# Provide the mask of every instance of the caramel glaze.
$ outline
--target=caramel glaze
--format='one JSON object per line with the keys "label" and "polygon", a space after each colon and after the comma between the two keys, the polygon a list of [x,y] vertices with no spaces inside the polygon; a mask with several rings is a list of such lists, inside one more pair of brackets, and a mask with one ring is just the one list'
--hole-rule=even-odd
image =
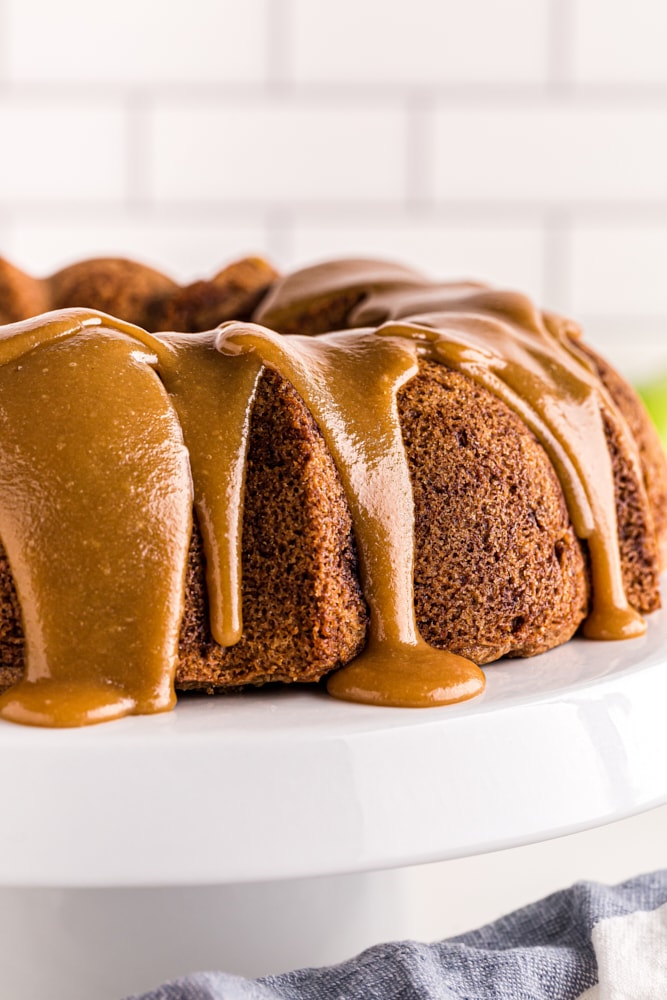
{"label": "caramel glaze", "polygon": [[[420,354],[461,371],[496,395],[524,420],[548,453],[561,482],[575,532],[587,542],[591,559],[593,607],[583,627],[586,637],[600,639],[621,639],[643,634],[646,624],[627,601],[623,586],[617,534],[613,473],[603,426],[603,414],[612,415],[641,482],[639,460],[635,440],[585,354],[578,349],[579,327],[570,320],[538,310],[529,298],[517,292],[495,290],[474,282],[436,283],[397,265],[371,260],[341,260],[314,266],[278,281],[254,315],[256,319],[279,327],[295,316],[307,315],[309,303],[330,299],[343,289],[357,288],[362,295],[345,320],[351,325],[383,324],[377,332],[384,336],[401,336],[421,343]],[[391,322],[410,318],[410,323]]]}
{"label": "caramel glaze", "polygon": [[599,382],[580,358],[569,328],[556,317],[543,317],[525,297],[472,284],[433,285],[412,272],[390,265],[341,262],[279,283],[258,313],[267,318],[303,308],[309,296],[332,294],[359,281],[366,290],[349,321],[362,327],[317,336],[282,336],[260,325],[232,322],[203,335],[151,334],[98,313],[72,309],[4,328],[0,335],[0,531],[16,582],[27,638],[25,679],[0,697],[0,717],[33,725],[83,725],[128,714],[162,711],[171,707],[193,501],[202,527],[214,639],[230,646],[242,637],[240,559],[244,475],[252,404],[261,368],[269,366],[294,385],[315,419],[335,461],[348,498],[359,552],[362,585],[370,610],[370,634],[363,653],[328,679],[329,692],[346,700],[417,707],[463,700],[483,691],[484,675],[472,661],[426,645],[417,631],[413,603],[413,502],[396,403],[397,390],[416,373],[421,356],[462,371],[517,411],[545,447],[560,478],[576,533],[587,541],[591,558],[593,605],[584,630],[589,637],[615,639],[641,634],[645,624],[626,600],[621,577],[612,471],[601,419],[606,412],[625,427]]}
{"label": "caramel glaze", "polygon": [[[417,372],[417,344],[397,338],[378,338],[373,328],[332,333],[318,338],[281,336],[260,326],[230,323],[222,327],[215,345],[232,366],[250,352],[281,374],[297,389],[320,429],[337,466],[349,502],[359,551],[362,586],[370,609],[370,629],[366,647],[353,663],[329,678],[329,692],[341,698],[372,703],[416,707],[460,701],[482,692],[485,676],[473,662],[449,652],[432,648],[420,638],[414,614],[413,585],[414,551],[411,542],[414,530],[412,493],[395,398],[400,386]],[[248,398],[234,397],[231,402],[235,421],[248,411]]]}
{"label": "caramel glaze", "polygon": [[191,476],[181,430],[169,398],[155,371],[157,360],[141,332],[109,318],[76,310],[6,327],[0,333],[0,534],[7,551],[20,602],[26,639],[26,677],[0,698],[0,714],[5,719],[37,726],[79,726],[134,713],[161,712],[174,706],[173,679],[183,601],[185,563],[191,530],[192,502]]}

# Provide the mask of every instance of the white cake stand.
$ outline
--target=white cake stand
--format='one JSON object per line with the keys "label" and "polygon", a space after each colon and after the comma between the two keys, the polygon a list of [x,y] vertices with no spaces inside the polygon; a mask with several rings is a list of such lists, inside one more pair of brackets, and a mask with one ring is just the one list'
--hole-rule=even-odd
{"label": "white cake stand", "polygon": [[[261,691],[220,699],[184,698],[173,714],[129,719],[83,730],[38,730],[0,723],[0,886],[0,961],[8,994],[17,1000],[34,998],[117,1000],[132,989],[147,988],[172,974],[208,964],[250,974],[301,964],[318,964],[339,953],[332,942],[347,933],[353,951],[355,922],[380,921],[398,902],[390,880],[368,872],[512,847],[603,824],[667,801],[667,613],[657,613],[642,639],[616,643],[575,641],[537,658],[502,662],[487,669],[488,689],[481,699],[451,707],[426,710],[382,709],[336,702],[317,689]],[[108,912],[146,962],[110,947]],[[44,969],[28,988],[25,969]],[[208,932],[213,948],[209,956],[203,943]]]}

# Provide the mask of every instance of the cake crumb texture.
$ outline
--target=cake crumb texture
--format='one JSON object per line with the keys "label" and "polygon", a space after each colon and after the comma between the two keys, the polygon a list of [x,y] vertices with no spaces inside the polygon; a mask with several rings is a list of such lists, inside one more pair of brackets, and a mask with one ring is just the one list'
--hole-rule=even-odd
{"label": "cake crumb texture", "polygon": [[[528,657],[555,647],[574,635],[591,607],[591,577],[586,543],[575,536],[558,478],[544,449],[519,417],[505,403],[471,378],[432,361],[420,361],[418,373],[400,389],[397,404],[413,490],[415,514],[414,604],[418,627],[426,642],[484,664],[503,656]],[[316,681],[354,658],[364,648],[370,619],[361,584],[351,513],[339,475],[321,433],[297,391],[275,371],[265,367],[260,377],[251,416],[242,529],[242,638],[234,647],[222,648],[211,638],[202,538],[195,517],[186,573],[185,609],[181,627],[176,687],[212,692],[271,682]],[[148,329],[196,332],[232,319],[249,320],[279,275],[261,258],[247,258],[225,267],[213,279],[181,286],[148,267],[121,259],[83,261],[42,280],[32,278],[0,258],[0,322],[13,322],[49,309],[78,306],[98,309]],[[596,372],[616,407],[602,411],[613,475],[623,580],[630,605],[644,614],[660,607],[659,570],[667,564],[667,464],[658,438],[633,390],[601,357],[577,339],[573,344]],[[276,315],[274,325],[280,333],[310,335],[344,327],[366,293],[353,287],[303,301]],[[19,681],[23,672],[24,644],[20,608],[6,554],[0,546],[0,691]],[[638,446],[639,466],[628,449],[623,420]]]}

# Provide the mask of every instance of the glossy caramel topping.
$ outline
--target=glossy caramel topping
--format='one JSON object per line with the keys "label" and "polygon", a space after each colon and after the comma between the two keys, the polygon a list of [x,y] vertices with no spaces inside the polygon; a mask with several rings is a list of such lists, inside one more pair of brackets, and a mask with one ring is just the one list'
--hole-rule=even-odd
{"label": "glossy caramel topping", "polygon": [[270,326],[275,325],[279,327],[282,319],[301,309],[304,303],[357,289],[366,295],[375,289],[398,288],[408,290],[416,286],[421,287],[428,283],[420,274],[402,265],[384,261],[346,259],[323,263],[299,270],[280,279],[274,284],[254,314],[255,321]]}
{"label": "glossy caramel topping", "polygon": [[192,497],[190,474],[181,430],[164,387],[155,373],[156,356],[141,343],[145,335],[109,318],[74,310],[2,330],[0,349],[0,533],[10,561],[22,611],[26,643],[26,678],[0,697],[0,715],[15,722],[52,726],[80,726],[129,714],[165,711],[174,705],[173,681],[183,600],[185,562],[191,530]]}
{"label": "glossy caramel topping", "polygon": [[[623,586],[617,534],[613,473],[604,431],[603,413],[612,414],[640,482],[641,476],[635,441],[586,357],[575,342],[581,334],[577,325],[554,314],[543,314],[526,295],[470,283],[434,283],[415,273],[376,261],[342,260],[309,268],[278,282],[256,315],[266,322],[282,322],[307,310],[308,303],[328,298],[343,288],[359,288],[364,295],[348,316],[349,325],[386,323],[379,332],[384,336],[402,336],[422,344],[421,353],[463,372],[495,394],[519,414],[547,450],[559,477],[576,534],[588,542],[592,570],[593,608],[584,625],[584,633],[591,638],[619,639],[644,633],[646,624],[628,604]],[[409,325],[386,322],[405,318],[411,321]]]}
{"label": "glossy caramel topping", "polygon": [[[260,326],[230,323],[223,327],[215,344],[222,355],[228,354],[230,373],[247,351],[253,353],[288,380],[298,391],[318,425],[337,466],[349,502],[359,553],[362,585],[370,610],[370,630],[366,647],[353,663],[337,672],[329,681],[329,691],[339,697],[379,704],[416,707],[463,700],[483,691],[484,675],[474,663],[454,654],[428,646],[420,637],[415,620],[413,592],[414,547],[412,543],[414,524],[412,492],[398,417],[396,395],[401,385],[417,372],[417,346],[400,339],[379,338],[374,330],[356,330],[329,334],[318,338],[281,336]],[[232,412],[238,417],[236,398]]]}
{"label": "glossy caramel topping", "polygon": [[644,634],[646,627],[640,615],[628,603],[624,590],[617,532],[613,470],[605,436],[602,409],[605,400],[593,375],[554,339],[545,327],[532,329],[478,314],[441,314],[416,318],[408,324],[389,323],[378,329],[379,336],[403,336],[414,341],[422,341],[428,355],[463,373],[495,394],[522,417],[549,455],[560,480],[576,534],[587,540],[591,561],[593,609],[584,623],[584,635],[598,639],[625,639]]}
{"label": "glossy caramel topping", "polygon": [[214,332],[194,335],[165,334],[160,337],[162,346],[160,372],[180,420],[189,454],[194,484],[194,499],[204,546],[211,633],[216,642],[223,646],[232,646],[241,639],[243,629],[241,603],[241,554],[244,481],[252,405],[262,365],[256,354],[245,354],[226,364],[216,349],[217,336]]}
{"label": "glossy caramel topping", "polygon": [[362,292],[353,320],[385,324],[378,329],[365,327],[313,337],[282,336],[256,324],[230,323],[208,334],[151,334],[99,314],[76,309],[5,328],[0,337],[0,531],[15,577],[27,639],[25,679],[0,698],[0,717],[38,725],[79,725],[134,712],[161,711],[173,705],[173,684],[193,500],[202,526],[213,637],[224,646],[242,637],[240,556],[244,474],[251,412],[258,377],[264,365],[275,369],[297,389],[319,427],[336,464],[348,498],[359,552],[362,584],[370,610],[369,640],[361,656],[329,678],[329,690],[337,697],[380,704],[422,706],[466,699],[484,690],[484,676],[475,663],[425,644],[416,627],[413,598],[413,500],[396,404],[397,390],[416,373],[419,357],[435,359],[470,376],[519,413],[547,450],[562,484],[576,532],[588,541],[592,567],[593,609],[585,625],[588,636],[613,639],[639,634],[645,627],[623,592],[616,528],[613,475],[602,422],[605,411],[621,420],[572,340],[570,328],[556,317],[545,317],[523,296],[472,284],[434,285],[407,269],[370,262],[339,262],[303,272],[279,284],[262,306],[259,316],[298,314],[312,298],[358,287]]}
{"label": "glossy caramel topping", "polygon": [[255,321],[280,330],[291,318],[301,316],[308,305],[326,301],[339,294],[357,292],[362,300],[347,316],[346,327],[375,326],[388,320],[446,308],[446,302],[484,287],[474,282],[461,282],[445,284],[434,283],[415,271],[391,262],[361,259],[345,259],[332,261],[309,267],[286,276],[276,282],[253,315]]}

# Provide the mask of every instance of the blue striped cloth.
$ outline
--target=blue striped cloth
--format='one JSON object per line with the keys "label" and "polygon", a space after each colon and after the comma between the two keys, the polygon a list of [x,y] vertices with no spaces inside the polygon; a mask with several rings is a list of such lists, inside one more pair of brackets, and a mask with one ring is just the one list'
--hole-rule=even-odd
{"label": "blue striped cloth", "polygon": [[130,1000],[664,1000],[667,996],[667,869],[638,877],[613,888],[585,881],[513,913],[481,929],[434,944],[405,941],[376,946],[340,965],[317,969],[307,969],[251,980],[219,972],[196,973]]}

